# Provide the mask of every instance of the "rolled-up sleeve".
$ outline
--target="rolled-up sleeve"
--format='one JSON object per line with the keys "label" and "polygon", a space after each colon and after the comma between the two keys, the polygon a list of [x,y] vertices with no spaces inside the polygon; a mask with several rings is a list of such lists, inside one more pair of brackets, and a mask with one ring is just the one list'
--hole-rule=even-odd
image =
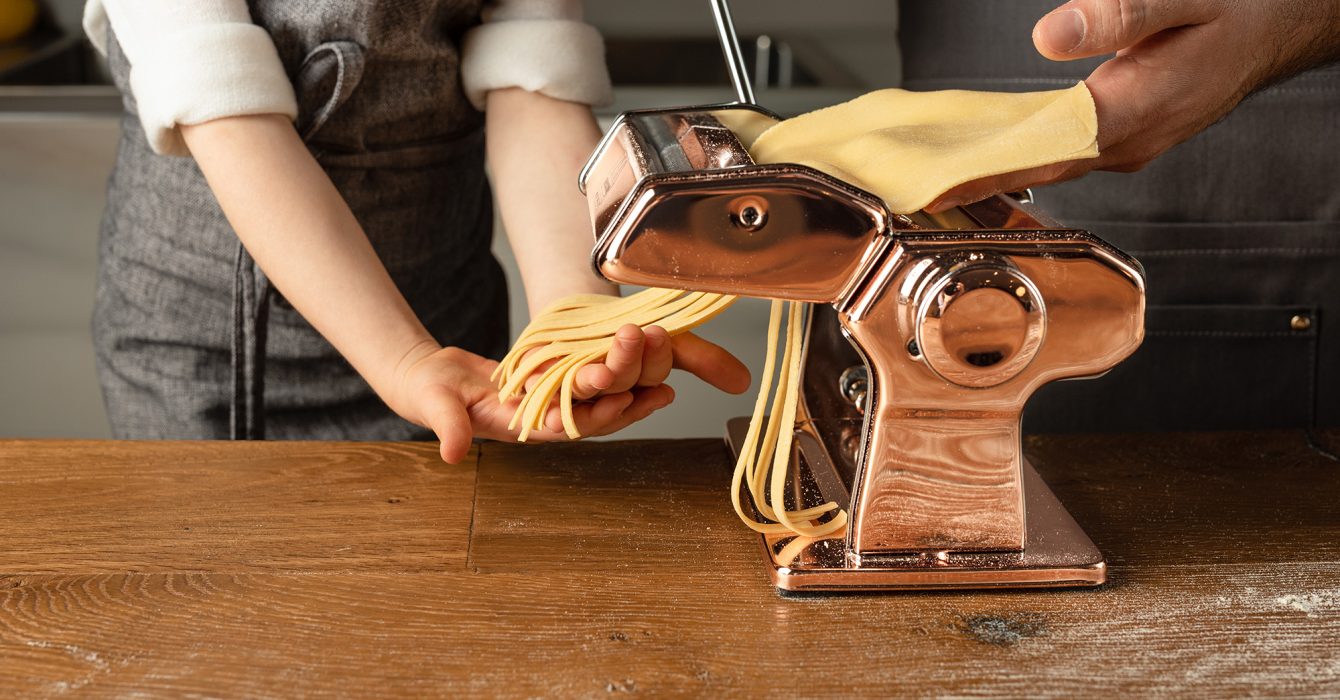
{"label": "rolled-up sleeve", "polygon": [[148,141],[155,152],[171,155],[190,155],[177,127],[225,117],[258,114],[281,114],[291,119],[298,114],[294,92],[268,32],[253,23],[244,0],[216,0],[188,2],[172,0],[95,0],[86,7],[84,25],[95,45],[105,49],[106,26],[110,24],[130,65],[130,85]]}
{"label": "rolled-up sleeve", "polygon": [[462,51],[462,79],[467,96],[477,108],[484,109],[488,91],[516,87],[559,99],[591,105],[604,105],[612,102],[612,90],[604,56],[604,40],[595,28],[583,22],[581,0],[494,0],[485,10],[484,23],[466,34]]}

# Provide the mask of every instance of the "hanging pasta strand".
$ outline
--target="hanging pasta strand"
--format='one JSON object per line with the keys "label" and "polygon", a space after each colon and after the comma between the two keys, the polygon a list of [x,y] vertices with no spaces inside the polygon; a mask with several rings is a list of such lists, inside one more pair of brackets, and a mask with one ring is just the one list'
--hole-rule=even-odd
{"label": "hanging pasta strand", "polygon": [[[814,538],[830,535],[847,526],[847,514],[834,501],[795,511],[785,510],[785,490],[789,480],[795,418],[799,399],[805,308],[801,303],[773,301],[769,320],[768,341],[760,390],[744,441],[741,446],[732,478],[731,500],[737,515],[745,525],[758,532],[766,534],[793,534]],[[741,495],[746,487],[757,512],[766,522],[757,521],[744,510]],[[777,348],[784,314],[787,319],[780,373],[777,369]],[[771,412],[765,412],[772,391]],[[822,523],[819,519],[830,514],[832,518]],[[771,390],[776,374],[776,390]]]}
{"label": "hanging pasta strand", "polygon": [[[521,397],[508,428],[518,431],[518,440],[525,441],[533,430],[540,429],[556,400],[566,434],[573,439],[580,437],[573,414],[575,380],[582,367],[605,359],[619,328],[631,322],[644,328],[656,324],[672,335],[687,332],[717,316],[736,300],[734,296],[653,288],[622,298],[600,295],[575,295],[554,303],[531,322],[493,374],[502,400]],[[740,520],[756,532],[821,537],[837,532],[846,525],[848,515],[833,502],[793,511],[785,510],[785,491],[789,480],[795,418],[799,399],[805,304],[775,301],[771,305],[763,373],[751,420],[732,476],[731,501]],[[761,521],[746,513],[743,499],[746,493]]]}

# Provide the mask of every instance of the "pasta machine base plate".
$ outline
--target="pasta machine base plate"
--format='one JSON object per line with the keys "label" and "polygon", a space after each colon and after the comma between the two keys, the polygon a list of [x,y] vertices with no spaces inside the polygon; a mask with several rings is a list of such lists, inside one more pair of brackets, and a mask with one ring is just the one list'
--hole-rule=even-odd
{"label": "pasta machine base plate", "polygon": [[[1026,531],[1025,545],[1022,551],[982,552],[925,551],[892,554],[860,555],[849,550],[845,530],[824,539],[790,535],[760,535],[772,582],[780,590],[800,592],[880,591],[953,589],[1091,587],[1106,581],[1106,563],[1102,554],[1025,458],[1022,467]],[[811,507],[824,501],[806,461],[790,467],[792,493],[800,502],[795,507]],[[728,420],[726,442],[736,456],[750,422],[747,416]]]}

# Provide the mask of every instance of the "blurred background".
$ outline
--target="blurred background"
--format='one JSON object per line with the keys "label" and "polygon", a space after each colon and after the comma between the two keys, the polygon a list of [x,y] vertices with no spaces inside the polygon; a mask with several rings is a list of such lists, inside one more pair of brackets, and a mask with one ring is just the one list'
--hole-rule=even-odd
{"label": "blurred background", "polygon": [[[119,131],[120,99],[79,27],[84,0],[0,0],[0,387],[0,437],[109,437],[94,367],[89,326],[96,272],[97,230]],[[841,13],[828,4],[797,0],[733,0],[732,7],[760,103],[787,116],[843,101],[874,88],[898,86],[901,72],[897,42],[897,4],[889,0],[843,0]],[[700,104],[733,100],[707,2],[650,2],[646,0],[586,0],[587,16],[606,35],[608,60],[615,85],[615,105],[597,112],[604,127],[623,109]],[[618,437],[720,436],[726,418],[749,413],[754,392],[727,397],[678,372],[670,380],[680,396],[676,403]],[[703,335],[731,349],[758,373],[766,324],[766,302],[744,301],[703,328]],[[511,281],[513,335],[528,321],[518,276],[501,230],[494,243]]]}

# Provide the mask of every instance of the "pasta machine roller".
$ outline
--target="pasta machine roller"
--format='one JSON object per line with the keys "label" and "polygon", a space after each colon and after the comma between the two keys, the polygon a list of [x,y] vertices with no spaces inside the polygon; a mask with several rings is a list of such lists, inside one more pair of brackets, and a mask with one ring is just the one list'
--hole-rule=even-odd
{"label": "pasta machine roller", "polygon": [[[597,238],[592,260],[600,275],[619,283],[812,302],[789,495],[798,509],[833,500],[849,510],[846,532],[822,540],[781,534],[762,537],[774,584],[790,591],[1073,586],[1098,585],[1105,580],[1105,559],[1028,462],[1022,451],[1021,414],[1031,394],[1049,381],[1101,375],[1133,352],[1143,339],[1144,281],[1140,263],[1088,232],[1058,225],[1021,197],[1002,195],[937,214],[895,215],[872,193],[800,164],[754,164],[744,144],[778,117],[744,101],[730,105],[624,112],[611,127],[580,176]],[[728,441],[738,448],[748,420],[739,418],[728,426]]]}

